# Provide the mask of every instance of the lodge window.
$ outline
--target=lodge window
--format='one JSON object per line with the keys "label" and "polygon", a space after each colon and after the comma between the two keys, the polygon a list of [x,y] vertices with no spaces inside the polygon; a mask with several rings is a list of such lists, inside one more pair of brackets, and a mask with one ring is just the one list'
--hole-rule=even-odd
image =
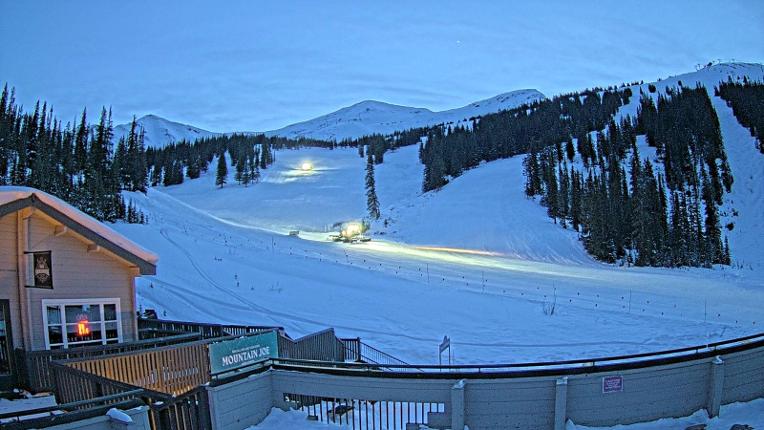
{"label": "lodge window", "polygon": [[45,339],[46,349],[56,349],[117,343],[122,341],[122,335],[120,305],[119,298],[114,299],[54,300],[43,300],[43,319],[45,330]]}

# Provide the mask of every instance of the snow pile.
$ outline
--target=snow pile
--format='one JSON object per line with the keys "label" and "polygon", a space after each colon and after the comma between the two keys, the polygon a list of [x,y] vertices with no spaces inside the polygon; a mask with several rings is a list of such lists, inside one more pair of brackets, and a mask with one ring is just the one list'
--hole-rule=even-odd
{"label": "snow pile", "polygon": [[301,411],[292,411],[286,412],[277,408],[273,408],[270,413],[260,424],[250,427],[245,430],[277,430],[292,429],[297,430],[344,429],[348,426],[341,426],[338,424],[309,421],[307,419],[308,413]]}
{"label": "snow pile", "polygon": [[428,109],[402,106],[371,100],[364,101],[329,114],[265,133],[271,135],[293,138],[307,137],[328,140],[339,140],[373,134],[389,134],[396,131],[444,123],[468,122],[470,118],[509,109],[544,98],[543,94],[536,90],[528,89],[501,94],[486,100],[475,102],[463,107],[434,113]]}
{"label": "snow pile", "polygon": [[[184,140],[192,142],[200,138],[210,137],[220,134],[201,129],[193,126],[171,121],[155,115],[147,115],[137,119],[138,131],[143,130],[145,134],[144,139],[145,146],[159,148]],[[120,138],[128,135],[131,127],[131,123],[127,123],[118,125],[114,127],[114,142],[117,142]]]}
{"label": "snow pile", "polygon": [[133,419],[128,414],[121,410],[116,408],[112,408],[107,411],[106,415],[112,420],[116,422],[124,424],[128,424],[133,423]]}

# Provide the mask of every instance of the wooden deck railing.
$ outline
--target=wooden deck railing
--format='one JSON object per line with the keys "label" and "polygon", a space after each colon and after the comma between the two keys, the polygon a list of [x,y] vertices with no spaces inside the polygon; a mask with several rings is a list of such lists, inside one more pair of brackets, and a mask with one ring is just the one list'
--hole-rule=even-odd
{"label": "wooden deck railing", "polygon": [[[64,415],[74,415],[75,419],[79,414],[71,414],[74,410],[92,407],[92,402],[86,399],[100,399],[99,405],[123,405],[130,401],[149,406],[149,419],[152,430],[211,430],[211,423],[206,388],[201,385],[179,395],[174,395],[136,386],[77,369],[71,366],[75,363],[52,363],[53,377],[57,384],[56,394],[58,401],[69,401],[65,414],[55,416],[57,420],[67,419]],[[21,430],[33,427],[20,427]]]}
{"label": "wooden deck railing", "polygon": [[134,342],[129,342],[110,345],[84,347],[58,350],[27,351],[17,350],[17,363],[23,368],[21,374],[27,375],[25,383],[21,384],[36,392],[53,390],[54,384],[51,374],[51,363],[55,361],[81,359],[106,356],[116,354],[120,354],[132,351],[144,350],[196,341],[200,339],[200,335],[196,333],[185,333],[159,338],[146,339]]}
{"label": "wooden deck railing", "polygon": [[111,380],[175,396],[188,392],[210,381],[210,369],[207,345],[211,340],[201,340],[199,341],[121,354],[99,357],[91,359],[69,361],[62,364],[74,369]]}
{"label": "wooden deck railing", "polygon": [[55,394],[57,403],[73,404],[84,403],[95,398],[109,398],[115,403],[135,398],[136,394],[144,393],[142,388],[113,380],[109,380],[60,363],[51,363],[51,374],[56,386]]}
{"label": "wooden deck railing", "polygon": [[278,337],[279,356],[286,358],[300,358],[310,360],[335,361],[345,361],[346,355],[346,349],[341,340],[336,337],[333,329],[327,329],[322,331],[304,336],[304,337],[294,340],[283,334]]}
{"label": "wooden deck railing", "polygon": [[180,333],[197,333],[204,339],[264,332],[274,330],[283,331],[283,327],[269,326],[253,326],[249,325],[221,324],[203,323],[182,321],[140,318],[138,322],[139,331],[143,337],[150,337],[152,333],[157,333],[165,335],[170,335]]}

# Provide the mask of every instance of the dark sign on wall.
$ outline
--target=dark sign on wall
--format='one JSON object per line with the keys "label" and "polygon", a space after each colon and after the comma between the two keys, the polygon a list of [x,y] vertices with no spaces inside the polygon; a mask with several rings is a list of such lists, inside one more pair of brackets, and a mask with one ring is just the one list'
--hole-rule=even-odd
{"label": "dark sign on wall", "polygon": [[602,378],[602,394],[612,393],[623,392],[623,377],[619,375],[615,376],[608,376]]}
{"label": "dark sign on wall", "polygon": [[28,277],[29,281],[27,287],[53,289],[52,274],[52,251],[36,251],[34,252],[27,252],[28,258],[31,257],[30,260],[31,265],[28,269],[30,272]]}

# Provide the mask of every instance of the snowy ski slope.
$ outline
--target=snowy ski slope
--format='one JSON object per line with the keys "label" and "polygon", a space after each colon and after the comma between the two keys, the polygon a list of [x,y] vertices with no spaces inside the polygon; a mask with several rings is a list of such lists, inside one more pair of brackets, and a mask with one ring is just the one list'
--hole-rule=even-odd
{"label": "snowy ski slope", "polygon": [[[128,195],[151,217],[148,225],[115,225],[120,232],[160,255],[157,275],[137,282],[140,305],[157,309],[161,317],[205,321],[283,325],[291,334],[299,335],[334,326],[342,336],[361,336],[365,341],[410,362],[436,362],[436,344],[447,334],[452,338],[457,362],[498,362],[608,355],[670,348],[756,332],[764,322],[764,277],[761,270],[761,253],[754,247],[762,229],[761,169],[764,159],[756,150],[748,132],[739,125],[723,102],[715,99],[735,181],[729,204],[740,212],[730,239],[734,258],[747,263],[743,268],[687,269],[627,268],[602,264],[588,257],[572,232],[552,223],[541,206],[524,196],[520,157],[487,163],[464,174],[439,191],[420,195],[422,172],[414,146],[388,154],[375,171],[386,227],[382,221],[374,225],[375,241],[354,246],[326,241],[327,231],[333,223],[362,218],[366,212],[363,179],[365,162],[354,149],[307,149],[278,151],[275,163],[265,171],[261,183],[246,188],[233,183],[232,172],[224,189],[215,189],[213,171],[179,186],[151,189],[147,195]],[[316,169],[305,173],[298,168],[303,161],[311,161]],[[300,237],[288,237],[288,230],[301,230]]]}

